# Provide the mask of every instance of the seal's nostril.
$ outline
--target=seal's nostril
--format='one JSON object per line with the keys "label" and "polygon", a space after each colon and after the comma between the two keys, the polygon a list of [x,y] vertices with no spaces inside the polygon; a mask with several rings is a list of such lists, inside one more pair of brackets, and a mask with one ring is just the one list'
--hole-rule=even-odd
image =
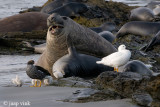
{"label": "seal's nostril", "polygon": [[51,20],[54,20],[55,18],[56,17],[51,17]]}
{"label": "seal's nostril", "polygon": [[67,17],[61,17],[65,20],[67,20]]}

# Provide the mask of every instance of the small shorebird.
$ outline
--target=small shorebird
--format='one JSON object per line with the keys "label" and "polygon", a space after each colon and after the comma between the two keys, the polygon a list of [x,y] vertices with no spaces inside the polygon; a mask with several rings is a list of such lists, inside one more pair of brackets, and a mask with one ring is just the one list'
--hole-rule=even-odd
{"label": "small shorebird", "polygon": [[15,76],[17,77],[12,79],[12,83],[16,85],[17,87],[21,87],[23,83],[23,82],[19,77],[18,75]]}

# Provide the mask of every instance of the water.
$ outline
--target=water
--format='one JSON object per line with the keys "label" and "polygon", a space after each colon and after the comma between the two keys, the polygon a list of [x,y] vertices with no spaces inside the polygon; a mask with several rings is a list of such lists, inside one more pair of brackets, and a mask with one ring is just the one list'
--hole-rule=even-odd
{"label": "water", "polygon": [[113,0],[111,1],[122,2],[130,6],[144,6],[150,2],[151,1],[153,0]]}
{"label": "water", "polygon": [[[154,1],[160,1],[158,0],[113,0],[111,1],[122,2],[130,6],[146,6],[149,2]],[[110,0],[105,0],[108,1]]]}
{"label": "water", "polygon": [[41,6],[48,0],[0,0],[0,18],[2,18],[16,14],[18,14],[18,12],[24,10],[28,8],[30,8],[34,6]]}
{"label": "water", "polygon": [[11,83],[11,79],[16,77],[17,74],[25,83],[26,85],[26,83],[30,83],[31,80],[27,75],[25,71],[27,64],[27,63],[29,60],[33,60],[37,61],[40,55],[31,55],[27,56],[13,55],[0,55],[0,87],[3,86],[10,86],[14,84]]}
{"label": "water", "polygon": [[[0,18],[4,18],[5,17],[14,15],[19,13],[19,11],[26,10],[28,8],[30,8],[34,6],[41,6],[48,0],[0,0]],[[131,6],[144,6],[151,1],[158,1],[156,0],[111,0],[113,1],[122,2]],[[105,0],[107,1],[109,0]]]}

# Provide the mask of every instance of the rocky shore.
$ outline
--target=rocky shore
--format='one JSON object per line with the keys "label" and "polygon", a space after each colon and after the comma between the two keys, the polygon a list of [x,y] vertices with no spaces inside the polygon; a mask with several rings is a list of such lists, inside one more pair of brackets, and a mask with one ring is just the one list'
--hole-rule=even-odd
{"label": "rocky shore", "polygon": [[[62,101],[69,102],[74,102],[78,103],[94,101],[104,101],[114,99],[132,98],[133,102],[139,105],[144,106],[160,107],[160,75],[151,77],[147,76],[143,76],[137,73],[126,72],[122,73],[110,71],[109,72],[105,72],[101,74],[96,78],[87,80],[81,78],[77,78],[73,77],[62,79],[53,83],[54,86],[80,87],[87,88],[91,88],[82,91],[78,91],[72,94],[74,95]],[[129,17],[131,9],[136,7],[131,7],[122,3],[114,2],[110,1],[105,3],[103,0],[88,0],[85,4],[89,5],[89,9],[87,12],[73,18],[73,20],[82,25],[88,27],[95,27],[99,26],[105,22],[114,22],[117,26],[117,30],[126,23],[130,21]],[[25,46],[24,41],[30,42],[33,45],[37,45],[45,42],[47,30],[48,29],[40,31],[24,32],[16,32],[0,33],[0,55],[9,54],[32,54],[35,52],[28,51]],[[155,73],[160,72],[160,50],[158,46],[151,51],[145,52],[139,50],[145,46],[150,41],[151,37],[147,37],[131,35],[129,35],[122,38],[115,40],[113,44],[116,48],[121,44],[125,44],[128,49],[131,50],[132,54],[131,60],[139,60],[146,64],[152,65],[152,69]],[[40,11],[42,7],[43,7],[48,3],[53,0],[48,0],[48,2],[41,7],[34,7],[25,11],[19,13],[34,11]],[[117,33],[114,30],[113,34]]]}

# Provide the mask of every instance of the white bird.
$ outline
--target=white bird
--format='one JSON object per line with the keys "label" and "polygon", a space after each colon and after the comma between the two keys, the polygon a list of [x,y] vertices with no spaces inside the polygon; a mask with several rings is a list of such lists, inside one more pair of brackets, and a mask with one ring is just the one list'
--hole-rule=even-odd
{"label": "white bird", "polygon": [[160,4],[156,5],[156,6],[153,10],[154,15],[159,15],[160,13]]}
{"label": "white bird", "polygon": [[45,86],[53,84],[54,80],[53,80],[52,76],[48,76],[43,79],[43,83]]}
{"label": "white bird", "polygon": [[118,48],[118,52],[113,53],[101,59],[103,60],[95,62],[98,64],[103,64],[109,66],[114,67],[114,70],[118,72],[118,67],[122,66],[128,62],[131,56],[131,52],[128,50],[127,50],[125,45],[120,45]]}
{"label": "white bird", "polygon": [[17,77],[12,79],[12,83],[16,85],[17,87],[21,87],[23,83],[23,82],[19,77],[18,75],[15,76]]}

